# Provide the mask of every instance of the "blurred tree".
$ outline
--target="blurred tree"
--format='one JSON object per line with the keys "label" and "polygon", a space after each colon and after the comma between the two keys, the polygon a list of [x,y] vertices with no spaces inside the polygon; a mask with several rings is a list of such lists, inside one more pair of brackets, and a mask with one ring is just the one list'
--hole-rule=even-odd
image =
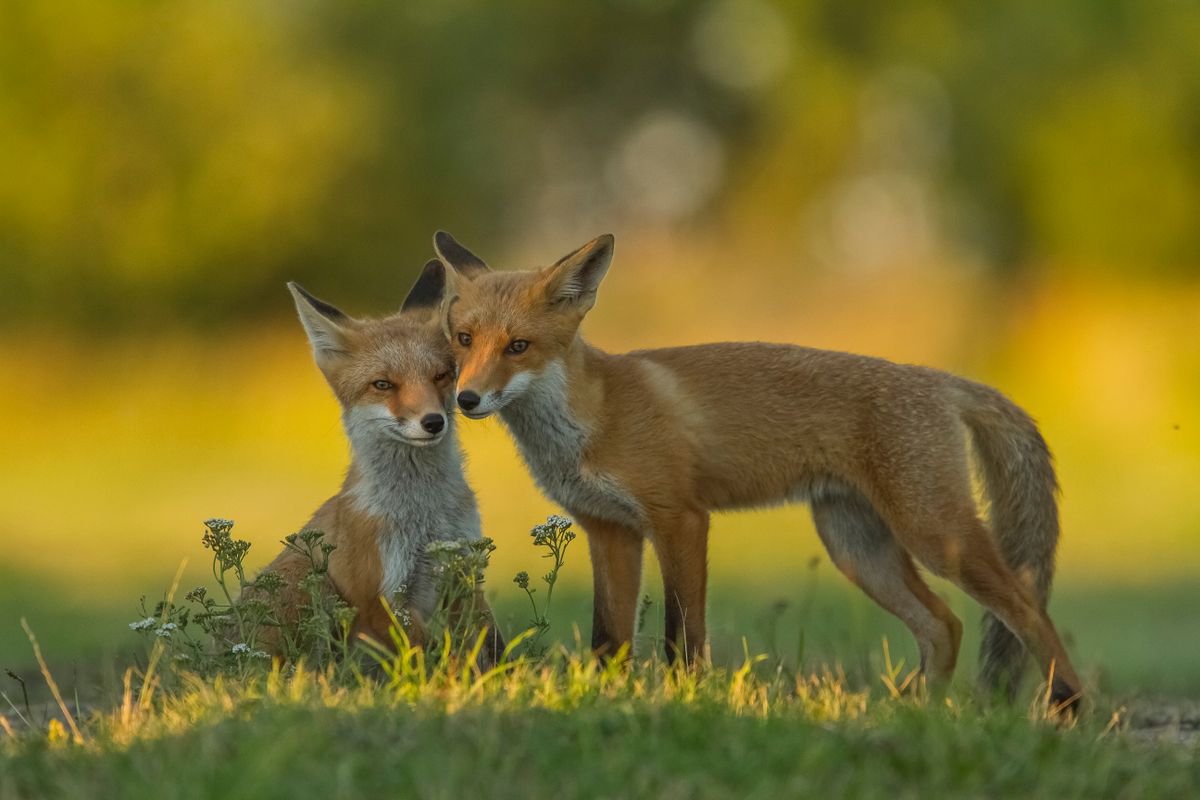
{"label": "blurred tree", "polygon": [[891,259],[960,258],[1002,269],[1043,268],[1197,274],[1200,248],[1200,5],[1159,0],[1085,0],[893,4],[878,0],[754,0],[489,3],[473,0],[423,4],[318,0],[302,3],[167,2],[46,4],[0,1],[0,311],[7,326],[35,320],[113,328],[178,321],[201,325],[271,308],[285,312],[279,285],[286,277],[330,285],[350,304],[394,283],[396,297],[429,251],[429,233],[442,226],[493,252],[533,234],[566,243],[599,229],[671,228],[716,219],[723,236],[776,240],[789,262],[874,267]]}

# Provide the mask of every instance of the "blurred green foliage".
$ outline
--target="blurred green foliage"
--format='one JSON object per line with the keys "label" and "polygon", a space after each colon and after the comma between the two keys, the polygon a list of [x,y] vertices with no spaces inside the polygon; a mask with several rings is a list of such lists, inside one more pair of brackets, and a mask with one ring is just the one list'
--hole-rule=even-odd
{"label": "blurred green foliage", "polygon": [[[0,313],[6,326],[32,322],[106,328],[221,321],[276,308],[284,278],[323,283],[336,273],[339,298],[369,298],[394,279],[396,298],[428,252],[431,231],[446,226],[481,249],[516,247],[523,237],[555,235],[564,249],[572,236],[615,230],[768,232],[796,264],[815,265],[809,244],[833,230],[825,261],[851,260],[858,245],[836,246],[836,238],[927,225],[933,253],[995,269],[1107,270],[1161,276],[1197,273],[1200,250],[1200,5],[1162,0],[1035,0],[889,3],[882,0],[816,0],[812,2],[625,0],[610,3],[364,2],[38,2],[0,1]],[[674,194],[656,185],[690,177]]]}

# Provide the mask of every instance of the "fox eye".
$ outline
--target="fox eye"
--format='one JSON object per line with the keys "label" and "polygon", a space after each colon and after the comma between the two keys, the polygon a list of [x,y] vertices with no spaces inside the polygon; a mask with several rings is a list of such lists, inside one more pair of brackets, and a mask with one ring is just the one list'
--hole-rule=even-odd
{"label": "fox eye", "polygon": [[440,372],[434,376],[434,382],[439,383],[443,381],[448,378],[450,374],[450,370],[445,370]]}
{"label": "fox eye", "polygon": [[505,351],[512,354],[519,354],[524,352],[529,346],[529,341],[522,339],[516,339],[511,341]]}
{"label": "fox eye", "polygon": [[465,332],[459,332],[457,335],[458,343],[464,347],[469,347],[472,341],[472,338],[470,334]]}
{"label": "fox eye", "polygon": [[375,389],[382,391],[386,391],[391,389],[395,386],[389,381],[380,379],[373,382],[372,385]]}

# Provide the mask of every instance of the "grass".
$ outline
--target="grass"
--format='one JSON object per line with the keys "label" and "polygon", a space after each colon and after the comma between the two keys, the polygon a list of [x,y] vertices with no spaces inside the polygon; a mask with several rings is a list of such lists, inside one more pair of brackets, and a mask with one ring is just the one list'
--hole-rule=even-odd
{"label": "grass", "polygon": [[[535,614],[551,648],[519,646],[514,660],[482,674],[462,643],[422,654],[401,644],[399,654],[364,672],[351,661],[329,661],[317,671],[229,656],[228,646],[194,649],[181,629],[165,638],[147,635],[148,650],[118,679],[117,657],[104,669],[87,660],[65,680],[56,679],[24,619],[21,623],[39,665],[6,700],[0,755],[0,798],[152,796],[170,798],[407,795],[442,798],[485,792],[490,797],[625,797],[932,796],[1179,797],[1200,789],[1200,739],[1149,742],[1144,732],[1123,731],[1137,714],[1091,679],[1087,713],[1080,720],[1058,718],[1038,689],[1025,707],[980,703],[965,674],[946,697],[930,697],[917,676],[912,644],[895,623],[858,597],[824,587],[815,561],[799,595],[761,604],[748,619],[746,592],[713,591],[713,663],[696,671],[661,664],[661,601],[650,600],[635,660],[600,662],[586,652],[577,624],[588,604],[579,590],[560,592],[551,611],[547,596],[532,610],[514,586],[495,607],[512,636]],[[239,571],[245,552],[226,533],[206,540],[224,579]],[[551,574],[557,576],[564,539],[535,536],[535,545],[555,556]],[[329,630],[323,607],[312,612],[321,629]],[[1156,734],[1179,735],[1183,721]],[[1171,665],[1157,662],[1159,674],[1171,674]],[[879,648],[859,640],[882,636]]]}
{"label": "grass", "polygon": [[800,677],[751,665],[689,673],[646,662],[627,669],[561,653],[547,665],[519,664],[506,672],[463,678],[453,670],[437,670],[432,677],[339,686],[321,675],[275,673],[245,683],[192,680],[141,709],[135,696],[82,722],[82,740],[73,743],[65,727],[53,721],[46,732],[19,732],[0,745],[0,795],[6,798],[147,796],[175,798],[418,796],[423,797],[683,797],[924,796],[1185,797],[1200,789],[1200,748],[1195,744],[1150,744],[1113,728],[1104,712],[1062,729],[1044,719],[1041,709],[982,709],[959,697],[943,703],[852,688],[840,676]]}
{"label": "grass", "polygon": [[[710,588],[709,625],[714,662],[726,666],[740,662],[744,637],[752,652],[771,653],[807,671],[836,665],[856,680],[865,681],[880,672],[881,639],[888,637],[893,655],[913,663],[917,649],[903,626],[823,564],[791,583],[749,586],[724,578]],[[1200,585],[1183,581],[1147,586],[1064,585],[1056,591],[1051,610],[1089,687],[1119,698],[1181,696],[1200,699],[1200,614]],[[137,617],[137,595],[161,596],[170,575],[128,582],[124,598],[89,598],[42,578],[0,572],[0,666],[27,676],[33,658],[18,620],[25,616],[37,633],[60,681],[88,697],[99,686],[111,689],[118,682],[120,669],[140,647],[139,639],[125,625]],[[549,640],[573,645],[577,631],[587,639],[591,615],[591,594],[576,581],[558,589]],[[529,603],[495,565],[489,571],[490,596],[506,632],[529,624]],[[967,626],[957,677],[968,686],[975,673],[979,610],[967,597],[947,590],[948,601]],[[654,602],[647,615],[641,652],[648,655],[662,631],[661,594],[650,563],[646,587]],[[579,567],[586,557],[582,550],[568,561],[568,569]],[[0,673],[0,687],[10,692],[18,688]],[[532,573],[540,566],[532,556],[525,563]]]}

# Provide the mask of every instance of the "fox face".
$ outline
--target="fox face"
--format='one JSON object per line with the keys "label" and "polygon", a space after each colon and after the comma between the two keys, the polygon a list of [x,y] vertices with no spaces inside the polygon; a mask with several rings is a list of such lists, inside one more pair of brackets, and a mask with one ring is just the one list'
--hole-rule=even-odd
{"label": "fox face", "polygon": [[477,419],[490,416],[524,393],[553,365],[560,365],[584,317],[594,304],[597,289],[611,262],[614,242],[612,235],[600,236],[547,268],[518,272],[493,272],[484,262],[444,232],[437,233],[434,242],[440,260],[448,267],[443,319],[458,364],[457,403],[466,416]]}
{"label": "fox face", "polygon": [[438,315],[445,282],[445,270],[437,260],[428,263],[399,312],[379,320],[357,319],[318,299],[293,282],[288,284],[318,365],[342,407],[344,425],[353,444],[358,447],[388,440],[424,448],[441,442],[449,428],[453,404],[455,369],[453,355]]}

